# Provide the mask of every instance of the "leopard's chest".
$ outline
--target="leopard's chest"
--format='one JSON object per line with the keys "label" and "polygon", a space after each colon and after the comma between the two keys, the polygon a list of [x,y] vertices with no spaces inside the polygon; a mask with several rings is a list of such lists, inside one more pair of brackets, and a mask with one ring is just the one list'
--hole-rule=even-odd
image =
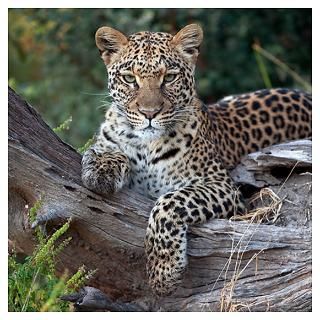
{"label": "leopard's chest", "polygon": [[157,198],[161,195],[174,190],[185,184],[184,170],[185,166],[183,155],[181,150],[177,148],[172,147],[167,149],[165,149],[161,152],[156,152],[157,149],[150,150],[149,148],[140,149],[132,148],[131,149],[127,148],[126,152],[129,158],[131,167],[131,171],[129,187],[135,191],[151,198]]}

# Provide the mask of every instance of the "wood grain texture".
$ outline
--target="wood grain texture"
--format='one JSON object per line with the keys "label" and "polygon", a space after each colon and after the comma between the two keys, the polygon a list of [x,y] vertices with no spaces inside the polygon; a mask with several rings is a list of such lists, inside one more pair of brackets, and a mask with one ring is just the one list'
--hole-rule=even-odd
{"label": "wood grain texture", "polygon": [[260,188],[269,185],[276,184],[281,182],[270,173],[274,169],[287,169],[293,168],[311,170],[312,164],[312,143],[310,139],[292,141],[271,146],[257,152],[252,153],[244,157],[236,168],[231,171],[231,175],[234,180],[239,183],[252,185]]}
{"label": "wood grain texture", "polygon": [[82,186],[80,177],[81,157],[74,149],[59,139],[31,106],[17,95],[9,87],[9,239],[28,255],[35,246],[33,232],[28,221],[26,206],[31,207],[37,199],[41,198],[43,204],[39,214],[40,218],[48,222],[48,231],[67,218],[72,216],[72,224],[68,235],[73,237],[72,243],[59,255],[58,272],[63,272],[66,268],[73,272],[83,264],[90,269],[97,269],[97,273],[89,285],[101,290],[112,301],[133,302],[143,310],[156,311],[311,311],[311,227],[301,226],[280,226],[221,220],[213,220],[203,225],[190,228],[188,249],[189,265],[182,285],[174,294],[168,297],[160,298],[153,295],[147,284],[143,243],[148,216],[154,202],[143,196],[126,189],[105,199]]}

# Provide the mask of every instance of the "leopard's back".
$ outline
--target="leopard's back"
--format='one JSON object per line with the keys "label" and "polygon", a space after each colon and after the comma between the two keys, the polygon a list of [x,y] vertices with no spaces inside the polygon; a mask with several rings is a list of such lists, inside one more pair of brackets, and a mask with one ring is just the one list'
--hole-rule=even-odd
{"label": "leopard's back", "polygon": [[299,90],[289,89],[265,89],[249,93],[225,98],[212,105],[207,106],[208,113],[211,121],[212,137],[225,167],[232,168],[240,161],[241,157],[249,153],[257,151],[265,147],[285,141],[311,137],[312,105],[312,99],[311,94]]}

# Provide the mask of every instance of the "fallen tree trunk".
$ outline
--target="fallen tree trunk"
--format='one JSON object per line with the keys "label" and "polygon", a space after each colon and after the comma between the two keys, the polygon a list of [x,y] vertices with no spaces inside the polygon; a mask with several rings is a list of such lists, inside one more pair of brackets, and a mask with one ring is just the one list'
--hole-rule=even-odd
{"label": "fallen tree trunk", "polygon": [[99,289],[113,301],[134,303],[140,310],[153,311],[306,311],[311,310],[311,228],[291,226],[284,227],[255,223],[221,220],[213,220],[203,225],[190,228],[188,249],[189,265],[182,285],[173,295],[162,298],[154,296],[147,284],[143,243],[148,216],[153,203],[148,199],[127,189],[105,199],[82,186],[80,177],[81,157],[74,149],[59,139],[31,106],[9,89],[9,239],[23,252],[30,254],[35,246],[33,232],[27,218],[28,209],[41,197],[40,220],[64,220],[72,216],[72,222],[69,234],[74,239],[59,256],[58,271],[63,272],[66,268],[73,272],[82,264],[91,269],[98,269],[89,285]]}

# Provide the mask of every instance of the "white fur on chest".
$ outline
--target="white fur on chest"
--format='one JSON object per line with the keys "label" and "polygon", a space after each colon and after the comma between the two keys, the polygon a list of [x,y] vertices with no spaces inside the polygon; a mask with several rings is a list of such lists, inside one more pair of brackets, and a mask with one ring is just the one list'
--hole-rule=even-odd
{"label": "white fur on chest", "polygon": [[182,177],[179,177],[175,169],[183,160],[181,153],[180,151],[174,156],[167,159],[157,161],[157,159],[169,150],[175,147],[169,144],[168,148],[163,148],[160,153],[155,152],[156,148],[153,146],[149,145],[142,148],[136,148],[128,145],[123,150],[130,159],[131,170],[129,187],[138,192],[152,198],[156,198],[163,194],[173,190],[180,186],[182,183]]}

